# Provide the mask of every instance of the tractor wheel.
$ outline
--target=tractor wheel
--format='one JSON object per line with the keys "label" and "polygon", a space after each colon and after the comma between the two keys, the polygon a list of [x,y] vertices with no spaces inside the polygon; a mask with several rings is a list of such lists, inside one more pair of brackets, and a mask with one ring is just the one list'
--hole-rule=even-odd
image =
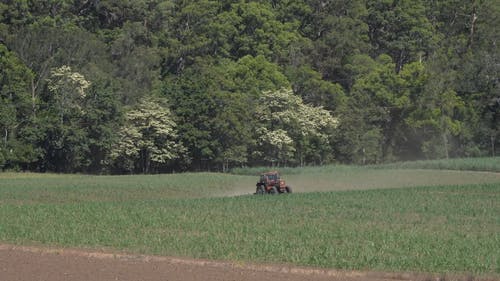
{"label": "tractor wheel", "polygon": [[270,193],[274,195],[279,193],[278,192],[278,191],[276,187],[274,186],[273,186],[270,191]]}
{"label": "tractor wheel", "polygon": [[287,193],[292,193],[292,188],[290,186],[286,186],[285,188]]}
{"label": "tractor wheel", "polygon": [[263,186],[258,186],[256,190],[256,194],[258,195],[262,195],[265,194],[265,191]]}

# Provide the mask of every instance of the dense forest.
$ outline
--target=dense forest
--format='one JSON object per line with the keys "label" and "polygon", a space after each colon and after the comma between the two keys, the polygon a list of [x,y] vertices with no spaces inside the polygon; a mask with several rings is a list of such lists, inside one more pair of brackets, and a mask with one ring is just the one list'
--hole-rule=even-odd
{"label": "dense forest", "polygon": [[369,164],[418,159],[499,155],[500,133],[500,49],[500,0],[217,0],[1,0],[0,8],[0,168],[6,170],[94,173],[151,173],[196,170],[224,171],[232,167],[265,165],[282,166],[320,165],[331,163]]}

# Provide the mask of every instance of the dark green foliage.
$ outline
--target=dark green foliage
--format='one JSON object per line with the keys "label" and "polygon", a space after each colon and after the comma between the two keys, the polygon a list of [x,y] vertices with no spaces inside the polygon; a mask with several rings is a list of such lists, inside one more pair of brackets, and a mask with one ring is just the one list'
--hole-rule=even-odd
{"label": "dark green foliage", "polygon": [[[500,0],[393,1],[357,0],[325,1],[313,0],[253,1],[231,0],[139,0],[135,1],[95,0],[7,0],[0,3],[0,138],[0,166],[4,169],[98,173],[111,171],[110,153],[123,121],[122,115],[144,98],[163,95],[179,131],[178,145],[188,149],[181,159],[170,161],[154,171],[185,170],[225,170],[233,166],[258,165],[263,158],[253,156],[266,154],[256,146],[257,103],[263,92],[290,88],[306,104],[327,109],[339,122],[336,130],[328,131],[328,140],[304,140],[300,133],[294,134],[290,151],[297,151],[286,163],[294,165],[340,162],[363,164],[415,159],[498,155],[500,142],[500,52],[498,48],[500,19]],[[52,70],[67,66],[90,83],[84,99],[72,99],[70,88],[63,89],[56,98],[49,82]]]}
{"label": "dark green foliage", "polygon": [[384,53],[390,55],[396,63],[396,68],[399,72],[404,64],[421,59],[435,49],[435,41],[440,40],[440,35],[435,33],[434,29],[426,15],[426,5],[431,6],[424,1],[420,0],[382,1],[368,0],[367,5],[368,11],[366,19],[369,29],[369,35],[374,54],[379,55]]}
{"label": "dark green foliage", "polygon": [[109,151],[115,142],[117,137],[116,133],[121,122],[121,116],[122,114],[118,100],[114,91],[102,81],[96,81],[89,90],[85,103],[87,109],[86,113],[82,119],[82,123],[86,130],[87,135],[85,141],[89,147],[84,156],[87,161],[83,171],[90,173],[98,173],[107,170],[106,162]]}
{"label": "dark green foliage", "polygon": [[39,149],[31,142],[32,135],[31,128],[34,122],[33,118],[35,102],[32,98],[31,93],[31,80],[34,74],[27,67],[23,65],[13,52],[11,52],[2,44],[0,44],[0,133],[1,137],[0,146],[0,168],[6,167],[13,168],[25,168],[37,159]]}

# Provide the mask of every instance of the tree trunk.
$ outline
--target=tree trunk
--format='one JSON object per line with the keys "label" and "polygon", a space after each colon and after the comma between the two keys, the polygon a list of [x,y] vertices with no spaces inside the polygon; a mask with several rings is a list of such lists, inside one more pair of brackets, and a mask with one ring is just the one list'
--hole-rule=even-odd
{"label": "tree trunk", "polygon": [[148,174],[150,173],[150,167],[151,163],[150,159],[149,154],[150,153],[146,152],[145,161],[145,173]]}
{"label": "tree trunk", "polygon": [[397,59],[396,66],[396,71],[398,74],[401,70],[403,66],[404,62],[405,55],[405,51],[403,50],[401,50],[399,54],[399,58]]}
{"label": "tree trunk", "polygon": [[9,129],[5,128],[4,143],[4,148],[6,148],[8,137],[8,130]]}
{"label": "tree trunk", "polygon": [[490,136],[491,148],[491,156],[494,157],[496,156],[495,146],[496,138],[495,134],[492,133]]}
{"label": "tree trunk", "polygon": [[225,173],[229,171],[229,160],[225,159],[224,161],[223,159],[222,166],[222,172]]}
{"label": "tree trunk", "polygon": [[444,132],[442,135],[444,151],[445,153],[445,158],[448,159],[449,159],[448,143],[447,132]]}
{"label": "tree trunk", "polygon": [[36,88],[35,79],[33,76],[31,79],[32,101],[32,112],[34,119],[36,116]]}
{"label": "tree trunk", "polygon": [[478,18],[476,12],[476,7],[473,7],[473,9],[471,17],[471,24],[469,38],[469,49],[472,49],[473,44],[473,40],[475,29],[475,24]]}
{"label": "tree trunk", "polygon": [[143,174],[147,174],[149,173],[150,163],[149,155],[148,151],[144,150],[142,150],[140,154],[141,155],[140,159],[140,163],[142,167],[141,166],[142,172]]}

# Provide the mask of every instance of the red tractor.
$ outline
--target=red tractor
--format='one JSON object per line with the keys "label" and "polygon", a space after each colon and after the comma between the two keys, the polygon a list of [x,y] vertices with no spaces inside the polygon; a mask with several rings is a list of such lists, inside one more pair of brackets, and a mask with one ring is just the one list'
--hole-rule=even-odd
{"label": "red tractor", "polygon": [[260,179],[256,185],[256,194],[271,194],[288,193],[292,193],[292,190],[290,186],[286,185],[285,180],[281,179],[279,174],[277,171],[267,172],[268,173],[261,174]]}

